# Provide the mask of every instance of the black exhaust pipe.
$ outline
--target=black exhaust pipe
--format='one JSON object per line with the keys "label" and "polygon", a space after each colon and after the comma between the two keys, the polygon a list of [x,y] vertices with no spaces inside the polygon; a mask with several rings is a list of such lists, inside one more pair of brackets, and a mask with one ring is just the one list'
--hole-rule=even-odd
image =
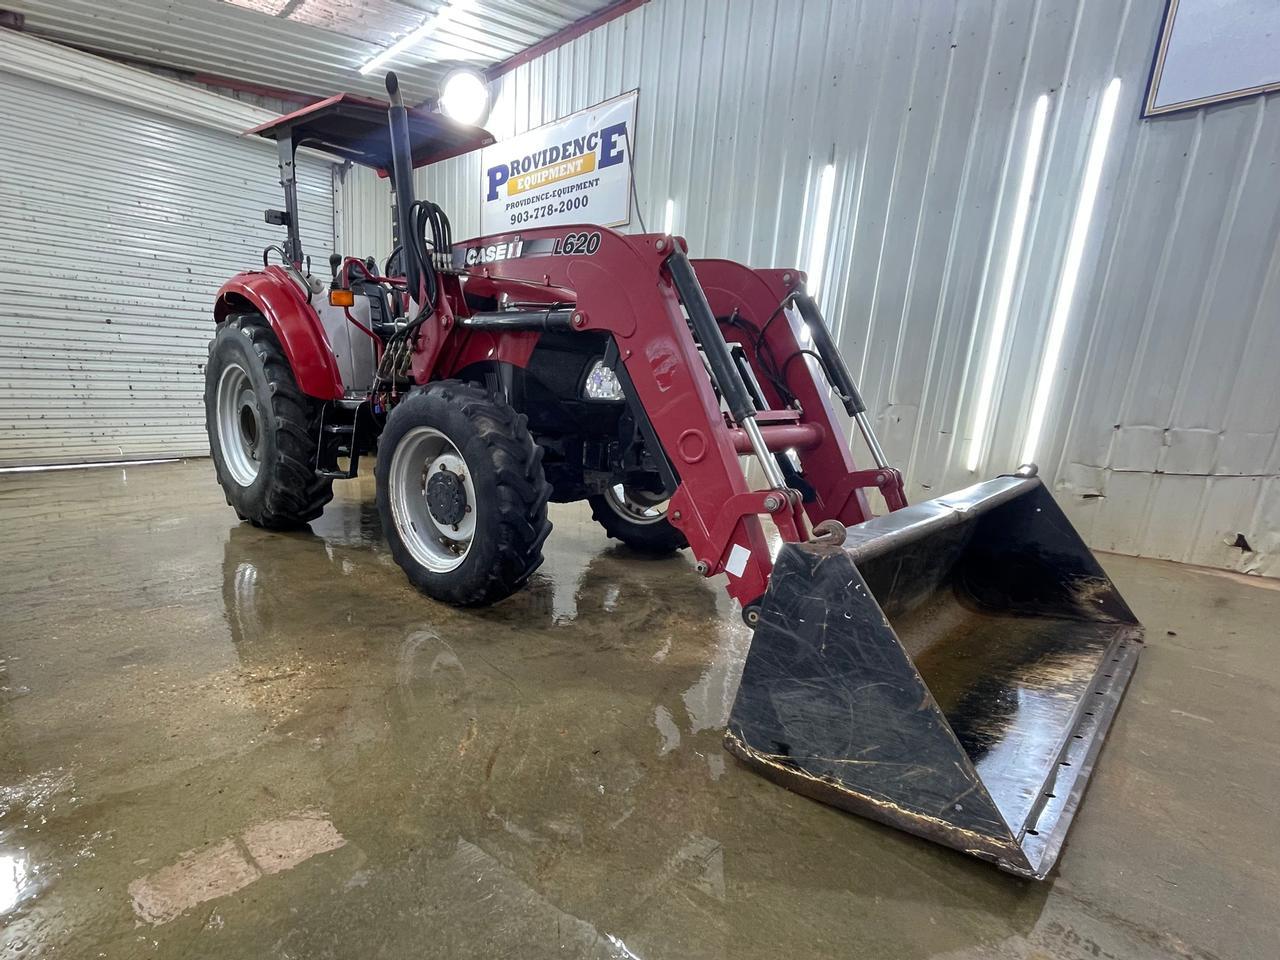
{"label": "black exhaust pipe", "polygon": [[407,110],[403,102],[396,74],[391,71],[386,75],[385,82],[390,102],[388,113],[392,168],[391,173],[396,202],[398,234],[397,239],[401,247],[406,279],[414,300],[421,306],[427,299],[423,281],[423,268],[417,253],[417,244],[413,235],[414,230],[413,209],[415,201],[413,182],[413,168]]}

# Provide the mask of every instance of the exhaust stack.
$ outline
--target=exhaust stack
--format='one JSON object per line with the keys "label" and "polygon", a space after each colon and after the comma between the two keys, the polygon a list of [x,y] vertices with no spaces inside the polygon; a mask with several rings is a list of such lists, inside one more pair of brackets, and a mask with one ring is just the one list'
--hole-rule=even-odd
{"label": "exhaust stack", "polygon": [[413,168],[407,110],[403,102],[396,74],[390,71],[386,76],[385,83],[389,98],[388,118],[392,165],[391,176],[395,193],[398,230],[396,238],[399,242],[409,290],[413,292],[413,298],[419,305],[426,301],[422,268],[415,255],[412,234],[414,229],[413,208],[415,201],[413,181]]}

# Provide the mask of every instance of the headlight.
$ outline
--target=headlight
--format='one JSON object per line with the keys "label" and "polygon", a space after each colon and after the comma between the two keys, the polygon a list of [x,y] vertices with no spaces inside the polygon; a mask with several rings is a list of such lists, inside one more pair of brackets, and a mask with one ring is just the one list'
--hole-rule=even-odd
{"label": "headlight", "polygon": [[585,380],[583,391],[586,399],[615,401],[623,399],[623,393],[620,381],[614,371],[606,365],[603,359],[599,359],[592,366]]}

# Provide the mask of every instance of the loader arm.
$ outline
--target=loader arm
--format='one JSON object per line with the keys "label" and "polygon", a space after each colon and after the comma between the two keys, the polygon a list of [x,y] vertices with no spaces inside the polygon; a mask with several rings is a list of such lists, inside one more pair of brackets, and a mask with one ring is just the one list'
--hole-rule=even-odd
{"label": "loader arm", "polygon": [[[814,496],[804,504],[812,526],[831,519],[846,525],[858,524],[874,516],[865,491],[870,488],[879,489],[890,511],[906,505],[900,472],[884,462],[869,470],[857,469],[830,396],[836,385],[829,383],[821,354],[801,342],[802,319],[793,301],[803,290],[805,275],[797,270],[753,270],[729,260],[703,259],[691,261],[726,340],[739,346],[753,370],[764,371],[758,382],[771,411],[790,411],[796,418],[794,422],[812,429],[812,439],[795,446]],[[819,314],[811,325],[816,331],[824,322]]]}
{"label": "loader arm", "polygon": [[[872,515],[863,489],[878,486],[891,507],[903,505],[900,476],[895,469],[855,470],[841,426],[798,336],[802,322],[793,307],[804,281],[800,271],[757,271],[723,260],[688,261],[683,239],[660,234],[623,235],[598,226],[570,226],[491,236],[454,245],[454,264],[480,289],[501,293],[505,281],[521,297],[530,285],[574,296],[563,317],[570,329],[611,333],[630,385],[637,413],[649,423],[679,483],[670,500],[667,517],[686,537],[703,576],[728,575],[727,589],[752,624],[773,566],[761,516],[770,517],[783,542],[806,542],[811,528],[824,521],[858,524]],[[741,454],[754,455],[767,481],[767,489],[752,489],[738,459]],[[514,337],[506,335],[491,346],[517,365],[528,356]],[[730,340],[743,348],[737,356],[730,353]],[[800,463],[784,460],[789,450]]]}
{"label": "loader arm", "polygon": [[726,421],[667,264],[671,256],[685,257],[673,238],[663,235],[622,235],[597,226],[549,228],[488,237],[454,245],[454,264],[481,282],[513,281],[571,290],[575,299],[568,323],[576,332],[601,331],[611,333],[637,402],[680,481],[667,509],[671,522],[685,534],[703,575],[728,574],[728,592],[747,608],[764,594],[772,565],[760,515],[772,516],[784,541],[807,540],[801,503],[771,490],[751,490],[738,460],[736,425]]}

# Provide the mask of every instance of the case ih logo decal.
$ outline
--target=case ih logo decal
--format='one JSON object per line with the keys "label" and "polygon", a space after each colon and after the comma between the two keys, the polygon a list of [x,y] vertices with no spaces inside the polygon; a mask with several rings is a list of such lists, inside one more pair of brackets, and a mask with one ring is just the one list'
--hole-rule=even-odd
{"label": "case ih logo decal", "polygon": [[519,237],[513,241],[466,248],[462,263],[467,267],[483,264],[491,263],[520,257],[525,243]]}
{"label": "case ih logo decal", "polygon": [[596,254],[601,246],[602,236],[599,231],[585,232],[570,232],[561,237],[536,239],[527,241],[518,236],[508,241],[479,246],[461,247],[454,247],[453,260],[455,268],[469,268],[523,257],[554,256],[590,256]]}
{"label": "case ih logo decal", "polygon": [[481,231],[488,236],[522,228],[593,223],[611,226],[629,222],[634,141],[636,93],[632,92],[489,147],[482,152]]}

